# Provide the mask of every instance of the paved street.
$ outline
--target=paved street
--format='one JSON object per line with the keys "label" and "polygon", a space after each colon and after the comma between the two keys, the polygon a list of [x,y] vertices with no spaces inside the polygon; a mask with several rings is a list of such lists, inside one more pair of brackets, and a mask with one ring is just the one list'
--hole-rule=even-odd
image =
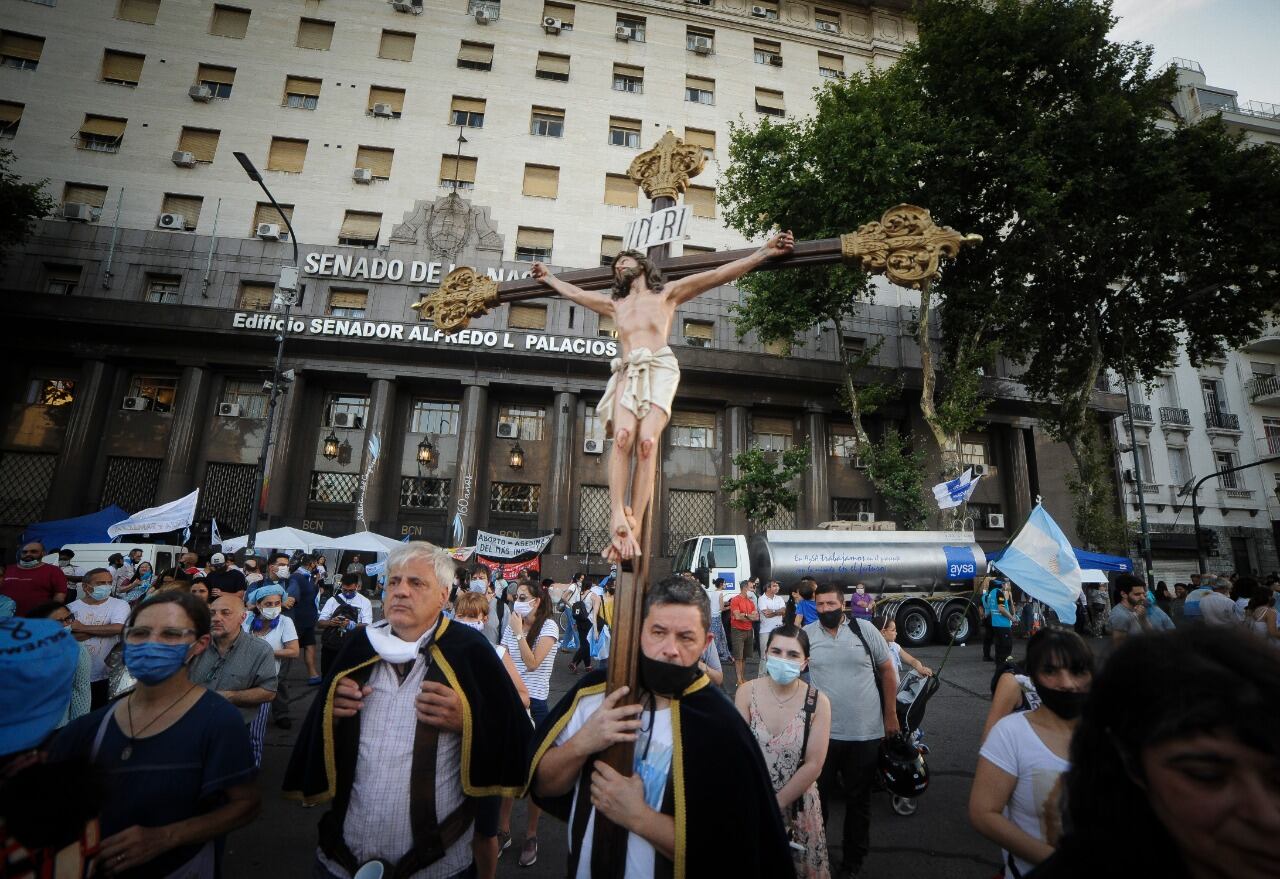
{"label": "paved street", "polygon": [[[924,727],[931,752],[929,762],[933,782],[914,816],[903,818],[892,813],[888,795],[878,794],[873,803],[872,852],[862,875],[868,879],[898,879],[907,875],[943,879],[987,879],[998,869],[998,850],[973,832],[966,819],[966,804],[983,720],[987,711],[991,665],[982,662],[979,646],[956,646],[943,673],[944,685],[930,703]],[[262,815],[252,826],[231,836],[227,850],[225,875],[232,879],[269,874],[277,879],[309,878],[318,820],[323,808],[305,809],[279,796],[280,782],[297,727],[288,732],[270,728],[265,749],[262,782],[264,794]],[[540,832],[540,858],[535,866],[524,870],[515,865],[524,828],[524,805],[517,804],[513,818],[514,843],[500,861],[499,876],[532,879],[563,876],[566,844],[564,824],[545,817]],[[559,656],[552,686],[553,701],[572,685],[574,678],[567,670],[567,656]],[[303,715],[315,692],[300,681],[294,688],[298,718]],[[925,663],[936,669],[946,649],[941,646],[914,651]],[[843,803],[834,803],[830,844],[838,847]],[[733,670],[727,670],[726,690],[732,692]],[[1020,655],[1024,644],[1015,642],[1015,651]]]}

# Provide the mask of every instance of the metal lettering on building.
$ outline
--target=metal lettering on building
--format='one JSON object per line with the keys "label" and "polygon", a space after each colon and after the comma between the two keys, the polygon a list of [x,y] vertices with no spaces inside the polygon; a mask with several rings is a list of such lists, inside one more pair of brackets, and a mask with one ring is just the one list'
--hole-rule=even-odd
{"label": "metal lettering on building", "polygon": [[[445,271],[446,263],[411,260],[372,258],[348,254],[311,252],[304,257],[303,271],[308,276],[412,283],[433,285],[438,284],[443,276],[454,269],[455,265],[450,263]],[[498,282],[530,277],[529,270],[490,268],[485,270],[488,276]]]}

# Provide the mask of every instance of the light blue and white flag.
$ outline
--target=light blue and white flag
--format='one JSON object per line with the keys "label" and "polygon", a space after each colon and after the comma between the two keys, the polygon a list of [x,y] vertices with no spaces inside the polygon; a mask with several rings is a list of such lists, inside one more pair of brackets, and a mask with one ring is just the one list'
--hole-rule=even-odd
{"label": "light blue and white flag", "polygon": [[948,509],[956,507],[968,501],[981,477],[975,477],[972,468],[968,468],[963,473],[951,480],[934,486],[933,493],[940,509]]}
{"label": "light blue and white flag", "polygon": [[1027,594],[1051,607],[1064,625],[1075,624],[1077,603],[1082,591],[1082,573],[1073,549],[1062,531],[1041,505],[1037,504],[1024,525],[1007,547],[995,566]]}
{"label": "light blue and white flag", "polygon": [[216,545],[220,547],[222,543],[222,539],[216,522],[216,518],[211,518],[211,545]]}

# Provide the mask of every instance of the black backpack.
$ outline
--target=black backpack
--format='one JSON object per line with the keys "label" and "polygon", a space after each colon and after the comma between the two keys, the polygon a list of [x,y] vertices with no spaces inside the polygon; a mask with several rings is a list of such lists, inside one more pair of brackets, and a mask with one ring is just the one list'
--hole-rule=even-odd
{"label": "black backpack", "polygon": [[[324,629],[321,638],[322,648],[332,650],[336,650],[341,647],[348,632],[347,626],[329,626]],[[331,619],[342,617],[353,622],[359,622],[359,609],[343,600],[339,595],[335,594],[335,599],[338,604],[333,613]]]}

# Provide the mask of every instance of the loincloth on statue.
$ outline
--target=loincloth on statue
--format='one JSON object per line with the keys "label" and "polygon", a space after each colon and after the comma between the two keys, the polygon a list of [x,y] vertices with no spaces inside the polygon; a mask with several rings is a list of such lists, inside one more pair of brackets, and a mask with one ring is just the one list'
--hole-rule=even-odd
{"label": "loincloth on statue", "polygon": [[648,348],[635,348],[623,358],[614,358],[611,363],[612,374],[604,394],[596,408],[597,414],[605,420],[607,436],[612,436],[612,421],[616,401],[634,414],[641,421],[655,405],[669,416],[680,379],[680,370],[677,359],[669,347],[664,347],[655,352]]}

